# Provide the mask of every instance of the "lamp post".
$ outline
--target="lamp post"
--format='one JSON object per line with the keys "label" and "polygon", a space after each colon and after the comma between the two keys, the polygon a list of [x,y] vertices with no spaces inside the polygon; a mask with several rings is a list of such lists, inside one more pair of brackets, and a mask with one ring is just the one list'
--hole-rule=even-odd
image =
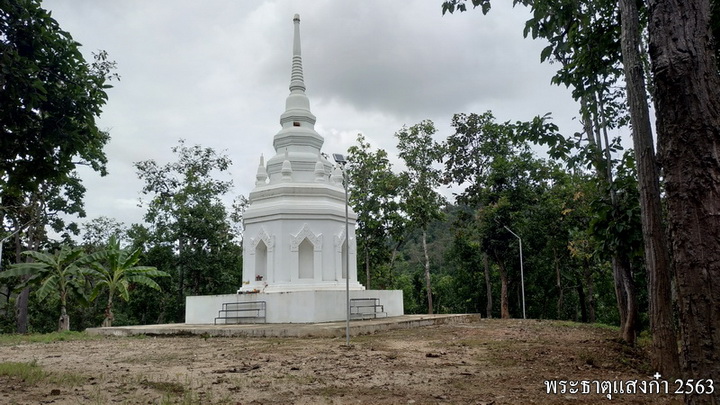
{"label": "lamp post", "polygon": [[526,319],[525,300],[524,279],[523,260],[523,256],[522,241],[521,237],[516,234],[506,226],[503,227],[518,239],[519,239],[520,259],[521,281],[522,296],[523,314],[523,319]]}
{"label": "lamp post", "polygon": [[345,233],[346,241],[345,258],[346,280],[346,310],[347,308],[346,317],[346,346],[350,347],[350,310],[351,312],[350,304],[349,281],[350,274],[349,259],[350,240],[349,237],[349,211],[348,188],[348,180],[345,168],[346,168],[347,160],[343,154],[333,154],[333,158],[337,164],[341,165],[343,176],[343,183],[345,195]]}

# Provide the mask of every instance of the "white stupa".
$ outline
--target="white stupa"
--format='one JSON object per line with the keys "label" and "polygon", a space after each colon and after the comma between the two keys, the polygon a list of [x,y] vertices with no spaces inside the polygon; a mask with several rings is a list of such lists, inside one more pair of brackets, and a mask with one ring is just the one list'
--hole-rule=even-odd
{"label": "white stupa", "polygon": [[304,82],[299,31],[299,15],[294,16],[294,39],[290,93],[287,98],[285,111],[280,118],[281,130],[274,136],[273,145],[276,153],[265,165],[261,156],[256,178],[256,186],[249,196],[250,204],[244,216],[245,228],[243,250],[243,281],[242,292],[253,291],[267,292],[317,290],[345,290],[345,281],[348,271],[344,267],[349,239],[350,290],[365,289],[357,280],[355,249],[355,229],[356,215],[351,211],[349,217],[349,238],[345,234],[345,198],[342,172],[324,157],[320,151],[325,139],[314,130],[316,118],[311,112]]}
{"label": "white stupa", "polygon": [[[326,159],[321,150],[325,139],[313,129],[317,118],[311,113],[303,76],[299,24],[299,15],[294,15],[294,38],[290,90],[280,122],[282,129],[274,136],[273,144],[276,154],[265,163],[261,155],[254,189],[249,195],[249,205],[244,215],[243,262],[243,283],[235,295],[186,297],[186,323],[228,323],[261,321],[270,323],[335,321],[345,319],[347,312],[346,279],[348,275],[353,314],[360,317],[395,316],[403,314],[402,291],[368,291],[357,280],[355,228],[356,214],[349,212],[349,236],[345,232],[345,194],[341,169]],[[345,255],[349,255],[349,268],[345,268]]]}

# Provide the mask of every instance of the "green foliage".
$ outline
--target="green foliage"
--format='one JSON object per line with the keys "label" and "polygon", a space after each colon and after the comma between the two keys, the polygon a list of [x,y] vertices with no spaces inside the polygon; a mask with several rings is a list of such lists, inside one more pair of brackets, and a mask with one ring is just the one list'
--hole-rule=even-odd
{"label": "green foliage", "polygon": [[428,307],[428,313],[432,315],[434,308],[432,299],[431,276],[431,266],[427,248],[427,230],[431,221],[443,218],[441,209],[446,199],[435,190],[441,185],[441,170],[433,166],[441,161],[444,153],[441,145],[432,140],[436,130],[432,121],[426,120],[408,128],[404,127],[394,135],[398,138],[399,157],[404,161],[406,169],[401,175],[404,186],[400,194],[402,203],[410,225],[422,232],[423,251],[425,258],[424,268],[425,284]]}
{"label": "green foliage", "polygon": [[[80,50],[80,46],[41,5],[39,0],[0,0],[0,118],[0,225],[15,235],[15,242],[23,249],[40,250],[47,238],[45,226],[49,225],[69,243],[71,234],[78,234],[77,224],[66,222],[68,215],[85,216],[83,198],[86,191],[76,170],[80,166],[87,166],[105,176],[107,159],[103,149],[111,137],[97,127],[96,120],[107,100],[106,90],[111,87],[108,82],[119,77],[111,72],[116,68],[104,50],[94,54],[94,61],[86,61]],[[17,331],[28,331],[26,300],[22,300],[18,308]],[[21,260],[18,253],[15,261]]]}
{"label": "green foliage", "polygon": [[53,254],[25,250],[24,254],[34,261],[14,264],[9,270],[0,273],[0,278],[27,276],[21,288],[28,284],[38,285],[36,292],[37,299],[41,302],[47,299],[53,302],[59,302],[60,310],[59,331],[69,330],[69,319],[66,313],[68,301],[73,298],[87,305],[87,277],[92,274],[92,270],[87,267],[89,261],[81,249],[73,248],[64,245]]}
{"label": "green foliage", "polygon": [[108,61],[106,52],[99,53],[94,64],[87,63],[79,50],[79,45],[35,0],[16,1],[4,0],[0,9],[0,45],[2,49],[0,61],[1,70],[0,105],[4,105],[0,113],[0,174],[0,184],[4,190],[37,191],[40,183],[46,181],[63,183],[79,161],[104,174],[107,159],[102,149],[109,139],[108,135],[97,128],[95,121],[107,99],[106,89],[114,63]]}
{"label": "green foliage", "polygon": [[34,361],[32,362],[4,362],[0,363],[0,376],[7,377],[16,378],[27,383],[32,385],[44,380],[47,376],[47,373]]}
{"label": "green foliage", "polygon": [[441,170],[435,167],[435,164],[441,162],[443,155],[443,147],[433,140],[433,135],[437,132],[432,121],[426,120],[410,127],[404,127],[394,135],[398,138],[399,157],[404,161],[407,168],[402,174],[405,186],[401,193],[401,197],[410,223],[420,229],[426,229],[432,220],[441,218],[441,208],[446,201],[436,190],[441,184]]}
{"label": "green foliage", "polygon": [[29,275],[28,283],[36,282],[40,285],[36,293],[38,301],[43,301],[47,298],[64,300],[72,291],[81,296],[85,286],[85,275],[89,274],[89,269],[82,267],[83,252],[79,249],[74,249],[64,246],[53,254],[40,252],[26,251],[22,253],[33,259],[33,262],[15,264],[7,271],[0,273],[0,278],[15,277]]}
{"label": "green foliage", "polygon": [[204,148],[199,145],[187,146],[182,140],[172,150],[177,157],[176,161],[161,166],[152,160],[135,163],[140,178],[146,182],[142,192],[150,197],[145,218],[149,226],[134,225],[127,233],[135,246],[142,246],[146,252],[144,262],[168,273],[171,277],[160,280],[164,293],[126,305],[129,312],[128,321],[153,322],[182,322],[184,316],[185,296],[189,294],[196,295],[231,293],[241,284],[242,256],[239,244],[242,216],[246,200],[241,195],[236,199],[231,212],[226,209],[222,199],[231,189],[232,181],[217,179],[221,175],[226,175],[232,162],[226,155],[217,153],[211,148]]}
{"label": "green foliage", "polygon": [[87,380],[87,377],[71,373],[59,373],[46,371],[34,360],[30,362],[0,362],[0,377],[7,377],[11,379],[16,379],[20,381],[24,384],[35,385],[43,382],[61,386],[72,387],[84,384]]}
{"label": "green foliage", "polygon": [[359,269],[368,268],[373,274],[367,276],[371,283],[365,287],[388,288],[392,283],[392,270],[389,262],[394,248],[403,240],[405,228],[405,220],[401,214],[403,208],[398,196],[403,186],[401,177],[394,173],[388,158],[387,152],[381,149],[373,152],[363,136],[359,134],[357,138],[357,144],[349,148],[348,160],[351,164],[348,171],[350,190],[350,203],[358,216],[356,233],[358,240]]}
{"label": "green foliage", "polygon": [[124,249],[120,247],[120,243],[115,236],[111,236],[106,249],[90,256],[91,260],[92,275],[95,279],[95,285],[90,299],[94,299],[105,289],[108,293],[108,299],[106,309],[106,316],[102,326],[112,326],[113,317],[113,299],[116,293],[125,301],[130,301],[130,287],[134,284],[143,285],[159,291],[161,288],[154,278],[159,277],[166,277],[170,275],[151,266],[136,266],[143,251],[139,248],[133,249]]}
{"label": "green foliage", "polygon": [[123,240],[127,232],[127,230],[123,224],[112,218],[104,216],[100,216],[89,221],[83,224],[83,234],[82,238],[85,249],[89,251],[96,251],[106,247],[111,238],[114,237],[118,240]]}
{"label": "green foliage", "polygon": [[80,46],[40,5],[38,0],[2,0],[0,10],[0,103],[3,107],[0,111],[0,196],[2,200],[0,215],[3,225],[10,224],[13,230],[21,232],[23,223],[31,225],[29,235],[18,234],[28,240],[27,248],[38,249],[34,237],[44,237],[44,225],[49,224],[58,232],[77,233],[77,226],[72,223],[68,225],[59,213],[85,215],[82,200],[86,191],[76,171],[78,165],[87,166],[105,176],[107,159],[103,150],[110,137],[98,128],[95,122],[107,100],[108,81],[119,76],[111,73],[115,66],[104,50],[95,54],[93,63],[87,62],[79,50]]}
{"label": "green foliage", "polygon": [[632,153],[625,153],[621,162],[617,167],[616,177],[611,185],[600,183],[598,187],[613,187],[612,191],[615,196],[615,202],[611,201],[609,192],[602,193],[598,198],[590,203],[594,213],[589,225],[589,232],[598,240],[599,248],[606,256],[619,250],[630,257],[642,257],[643,253],[639,199],[637,184],[637,176],[634,158]]}
{"label": "green foliage", "polygon": [[84,332],[72,331],[64,331],[62,332],[55,332],[39,334],[38,333],[21,335],[19,334],[0,334],[0,345],[9,346],[30,343],[50,343],[68,341],[78,341],[103,339],[104,337],[97,335],[90,335]]}

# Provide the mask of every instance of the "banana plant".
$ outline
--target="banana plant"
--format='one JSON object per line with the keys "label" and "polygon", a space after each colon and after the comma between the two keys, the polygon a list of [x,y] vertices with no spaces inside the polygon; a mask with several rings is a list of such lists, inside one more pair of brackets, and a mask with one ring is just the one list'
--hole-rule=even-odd
{"label": "banana plant", "polygon": [[151,266],[137,266],[143,251],[139,248],[133,250],[121,248],[119,240],[113,235],[109,241],[107,248],[89,256],[90,267],[94,282],[94,287],[89,300],[93,300],[106,289],[108,293],[108,299],[105,310],[105,317],[101,327],[110,327],[114,318],[113,311],[113,299],[117,295],[127,302],[130,298],[130,285],[135,284],[144,285],[159,291],[160,287],[154,279],[156,277],[166,277],[170,275]]}
{"label": "banana plant", "polygon": [[30,262],[13,264],[9,270],[0,273],[0,278],[6,278],[20,276],[29,276],[21,287],[31,284],[40,284],[35,294],[40,303],[47,299],[60,301],[60,316],[58,322],[58,332],[70,330],[70,320],[67,310],[68,301],[72,298],[76,299],[82,303],[87,303],[88,278],[93,272],[87,265],[87,257],[81,249],[63,246],[52,254],[43,252],[31,251],[24,251],[23,255],[27,256],[33,260]]}

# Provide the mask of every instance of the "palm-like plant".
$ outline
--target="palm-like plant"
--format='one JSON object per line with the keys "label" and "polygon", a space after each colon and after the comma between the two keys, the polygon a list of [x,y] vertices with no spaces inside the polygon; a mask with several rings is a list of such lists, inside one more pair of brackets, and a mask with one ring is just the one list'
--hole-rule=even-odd
{"label": "palm-like plant", "polygon": [[0,273],[0,278],[20,276],[30,276],[22,285],[39,283],[39,287],[36,292],[37,299],[42,302],[46,299],[58,299],[60,304],[60,316],[58,322],[58,331],[67,331],[70,327],[70,319],[67,313],[67,303],[70,298],[75,298],[87,303],[85,292],[87,285],[87,277],[93,271],[86,267],[87,256],[80,249],[63,246],[52,254],[27,250],[23,254],[32,258],[34,262],[13,264],[9,270]]}
{"label": "palm-like plant", "polygon": [[169,276],[169,274],[151,266],[135,266],[139,261],[142,250],[138,248],[134,250],[122,249],[117,238],[113,235],[110,239],[106,249],[90,256],[91,260],[91,271],[96,284],[90,297],[92,301],[104,290],[108,290],[108,299],[105,311],[105,318],[101,326],[106,327],[112,326],[113,317],[113,299],[116,294],[126,301],[130,301],[130,284],[141,284],[160,291],[160,286],[152,278]]}

